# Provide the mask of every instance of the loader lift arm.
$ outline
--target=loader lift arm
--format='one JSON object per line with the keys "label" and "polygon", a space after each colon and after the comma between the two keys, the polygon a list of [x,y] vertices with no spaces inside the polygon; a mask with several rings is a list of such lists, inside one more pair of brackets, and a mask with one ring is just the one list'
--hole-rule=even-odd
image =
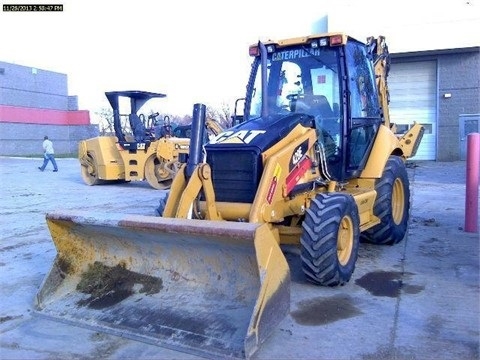
{"label": "loader lift arm", "polygon": [[190,155],[186,164],[183,165],[178,174],[173,181],[168,201],[163,212],[163,217],[181,218],[185,219],[189,217],[193,208],[195,200],[197,199],[202,189],[207,202],[207,219],[212,220],[221,220],[216,208],[215,201],[215,196],[211,176],[210,166],[205,163],[201,163],[202,147],[201,139],[203,139],[205,127],[210,128],[212,121],[206,122],[205,117],[206,107],[202,104],[195,104],[193,114],[191,127],[193,136],[192,137],[190,147]]}

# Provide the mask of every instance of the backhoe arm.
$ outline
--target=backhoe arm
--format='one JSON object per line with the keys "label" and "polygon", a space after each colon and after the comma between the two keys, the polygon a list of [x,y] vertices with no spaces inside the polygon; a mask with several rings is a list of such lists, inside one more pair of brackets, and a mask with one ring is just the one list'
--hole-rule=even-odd
{"label": "backhoe arm", "polygon": [[374,67],[377,85],[379,101],[382,110],[384,122],[388,128],[390,126],[389,107],[389,103],[390,101],[387,80],[390,68],[390,57],[387,45],[384,36],[379,36],[378,38],[370,37],[367,40],[367,45],[369,54],[372,58]]}
{"label": "backhoe arm", "polygon": [[418,148],[422,139],[424,131],[424,127],[421,124],[415,123],[408,132],[403,135],[399,140],[401,148],[403,152],[403,156],[406,158],[410,158],[415,156]]}

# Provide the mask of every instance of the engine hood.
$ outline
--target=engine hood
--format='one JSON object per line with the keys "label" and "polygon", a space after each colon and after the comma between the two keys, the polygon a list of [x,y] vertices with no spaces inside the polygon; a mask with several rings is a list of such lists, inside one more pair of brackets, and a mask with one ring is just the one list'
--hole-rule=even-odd
{"label": "engine hood", "polygon": [[287,136],[294,127],[300,124],[306,127],[314,127],[314,121],[313,117],[303,114],[296,114],[280,115],[276,114],[263,118],[256,118],[240,124],[221,133],[209,141],[205,146],[207,152],[211,150],[215,151],[228,149],[233,150],[237,148],[243,148],[248,147],[249,149],[256,148],[258,152],[263,152]]}

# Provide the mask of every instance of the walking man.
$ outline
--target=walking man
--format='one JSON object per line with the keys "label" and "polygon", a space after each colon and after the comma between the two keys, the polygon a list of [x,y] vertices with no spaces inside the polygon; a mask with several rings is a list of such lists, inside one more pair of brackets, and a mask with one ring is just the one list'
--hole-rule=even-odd
{"label": "walking man", "polygon": [[37,168],[41,171],[45,171],[44,170],[50,160],[54,168],[53,172],[57,172],[58,170],[54,155],[53,143],[48,138],[48,136],[44,136],[43,146],[44,152],[44,161],[42,166]]}

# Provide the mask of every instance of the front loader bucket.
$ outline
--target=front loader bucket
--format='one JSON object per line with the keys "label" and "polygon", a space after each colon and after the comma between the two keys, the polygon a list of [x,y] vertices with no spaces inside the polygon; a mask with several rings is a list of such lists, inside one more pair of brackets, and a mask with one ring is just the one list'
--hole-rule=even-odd
{"label": "front loader bucket", "polygon": [[249,358],[289,312],[290,300],[290,274],[288,265],[268,225],[244,223],[179,219],[117,214],[95,214],[76,212],[47,214],[47,221],[57,252],[56,258],[37,295],[36,313],[177,350],[207,357],[238,358]]}

